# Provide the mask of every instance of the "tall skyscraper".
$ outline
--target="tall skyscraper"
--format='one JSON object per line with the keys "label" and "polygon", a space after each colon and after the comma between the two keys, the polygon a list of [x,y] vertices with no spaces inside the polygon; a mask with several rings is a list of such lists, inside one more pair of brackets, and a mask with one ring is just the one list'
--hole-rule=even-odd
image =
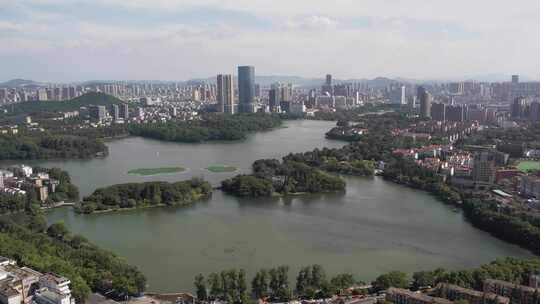
{"label": "tall skyscraper", "polygon": [[526,106],[526,102],[524,98],[522,97],[516,97],[513,102],[511,108],[511,117],[514,118],[523,118],[525,115]]}
{"label": "tall skyscraper", "polygon": [[229,74],[223,75],[225,74],[217,75],[217,93],[218,111],[225,113],[234,114],[234,99],[233,80],[233,76]]}
{"label": "tall skyscraper", "polygon": [[47,101],[48,99],[48,97],[47,90],[43,89],[39,89],[37,95],[38,101]]}
{"label": "tall skyscraper", "polygon": [[450,105],[446,107],[446,112],[445,116],[446,120],[453,122],[461,122],[465,121],[466,117],[466,106],[462,105]]}
{"label": "tall skyscraper", "polygon": [[479,152],[474,155],[472,176],[475,183],[480,183],[491,184],[494,182],[496,169],[495,158],[494,154],[487,152]]}
{"label": "tall skyscraper", "polygon": [[239,100],[239,112],[249,113],[254,111],[255,95],[255,68],[252,66],[238,66],[238,78]]}
{"label": "tall skyscraper", "polygon": [[0,88],[0,102],[3,102],[7,100],[8,98],[8,92],[7,88]]}
{"label": "tall skyscraper", "polygon": [[407,87],[403,86],[401,88],[401,97],[400,102],[401,100],[401,105],[405,105],[407,104],[406,93],[406,88]]}
{"label": "tall skyscraper", "polygon": [[280,99],[279,89],[277,88],[271,88],[269,91],[269,108],[271,112],[277,112],[279,108],[281,100]]}
{"label": "tall skyscraper", "polygon": [[120,105],[120,115],[126,122],[129,118],[129,105],[127,103],[123,103],[121,104]]}
{"label": "tall skyscraper", "polygon": [[89,114],[91,119],[93,120],[100,121],[100,122],[105,119],[106,115],[106,110],[105,106],[90,106],[89,109]]}
{"label": "tall skyscraper", "polygon": [[293,89],[292,84],[281,85],[281,100],[284,101],[292,101],[293,97]]}
{"label": "tall skyscraper", "polygon": [[278,112],[280,106],[281,100],[281,84],[279,83],[275,83],[273,84],[272,84],[270,89],[269,92],[269,107],[271,112]]}
{"label": "tall skyscraper", "polygon": [[519,75],[512,75],[512,84],[518,84],[519,82]]}
{"label": "tall skyscraper", "polygon": [[255,84],[255,96],[256,98],[260,98],[261,96],[261,85],[259,84]]}
{"label": "tall skyscraper", "polygon": [[529,106],[529,111],[528,115],[530,120],[535,121],[539,121],[540,119],[540,102],[536,101],[533,101]]}
{"label": "tall skyscraper", "polygon": [[113,104],[112,107],[112,115],[114,120],[117,121],[120,119],[120,112],[118,104]]}
{"label": "tall skyscraper", "polygon": [[322,89],[321,89],[323,94],[327,93],[330,95],[334,95],[334,91],[333,84],[332,75],[327,73],[325,83],[322,87]]}
{"label": "tall skyscraper", "polygon": [[431,118],[431,96],[429,92],[423,87],[419,86],[417,90],[417,98],[420,104],[420,116],[423,118]]}
{"label": "tall skyscraper", "polygon": [[432,106],[431,112],[431,116],[433,120],[438,121],[445,121],[446,119],[446,104],[442,103],[434,103]]}

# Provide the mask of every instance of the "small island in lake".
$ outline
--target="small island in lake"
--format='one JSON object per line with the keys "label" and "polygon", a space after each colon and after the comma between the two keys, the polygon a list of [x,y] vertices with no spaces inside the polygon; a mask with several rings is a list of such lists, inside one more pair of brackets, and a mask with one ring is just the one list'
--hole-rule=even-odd
{"label": "small island in lake", "polygon": [[164,182],[131,183],[114,185],[96,190],[89,196],[84,198],[80,203],[75,206],[76,212],[88,214],[93,213],[145,208],[165,206],[175,206],[191,204],[210,197],[212,192],[212,186],[207,182],[198,178],[193,178],[190,180],[172,183]]}
{"label": "small island in lake", "polygon": [[205,169],[213,173],[227,173],[234,172],[238,170],[238,168],[233,166],[227,165],[213,165],[208,167]]}
{"label": "small island in lake", "polygon": [[146,176],[150,176],[163,174],[167,174],[180,173],[186,171],[186,169],[182,167],[164,167],[160,168],[141,168],[130,170],[129,169],[128,174],[133,175]]}
{"label": "small island in lake", "polygon": [[253,170],[253,174],[249,175],[238,175],[232,178],[222,181],[221,188],[224,192],[241,197],[266,197],[280,195],[333,192],[345,190],[345,181],[338,176],[331,175],[320,170],[299,162],[291,161],[281,161],[273,159],[266,159],[264,160],[257,160],[252,166]]}

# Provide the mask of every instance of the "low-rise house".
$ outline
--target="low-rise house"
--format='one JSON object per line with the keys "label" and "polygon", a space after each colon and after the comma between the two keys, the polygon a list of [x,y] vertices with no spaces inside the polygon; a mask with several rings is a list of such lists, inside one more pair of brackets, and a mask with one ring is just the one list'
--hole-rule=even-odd
{"label": "low-rise house", "polygon": [[452,301],[462,300],[466,300],[469,304],[510,304],[510,299],[506,297],[497,295],[497,294],[489,292],[483,292],[465,288],[455,285],[451,284],[441,283],[436,288],[435,295],[445,298]]}
{"label": "low-rise house", "polygon": [[24,165],[25,164],[19,164],[21,165],[16,165],[12,167],[12,170],[15,175],[21,177],[29,177],[32,175],[33,171],[32,167]]}
{"label": "low-rise house", "polygon": [[486,292],[494,293],[501,296],[507,297],[511,299],[512,303],[516,302],[522,304],[533,304],[537,303],[537,297],[540,297],[539,293],[540,291],[532,287],[516,284],[509,282],[500,280],[488,279],[484,281],[483,291]]}
{"label": "low-rise house", "polygon": [[71,297],[70,280],[66,278],[52,274],[43,274],[26,267],[19,267],[12,261],[5,258],[0,258],[0,304],[75,304],[75,300]]}
{"label": "low-rise house", "polygon": [[495,181],[496,183],[500,183],[502,180],[506,180],[511,179],[522,176],[523,174],[524,173],[519,170],[515,169],[498,169],[496,172]]}
{"label": "low-rise house", "polygon": [[7,258],[3,257],[0,256],[0,267],[10,265],[15,265],[15,261],[12,260]]}
{"label": "low-rise house", "polygon": [[540,198],[540,175],[538,174],[529,174],[521,177],[518,188],[518,190],[521,194],[522,195],[528,197],[535,197]]}
{"label": "low-rise house", "polygon": [[386,294],[386,300],[393,303],[398,304],[452,304],[453,302],[444,298],[434,297],[421,293],[417,292],[413,292],[409,290],[397,288],[389,288]]}

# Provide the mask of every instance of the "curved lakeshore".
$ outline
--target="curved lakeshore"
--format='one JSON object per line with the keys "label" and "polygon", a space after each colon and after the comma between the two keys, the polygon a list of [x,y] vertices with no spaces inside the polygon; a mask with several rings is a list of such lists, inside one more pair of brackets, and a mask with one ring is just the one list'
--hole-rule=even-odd
{"label": "curved lakeshore", "polygon": [[[263,266],[292,265],[291,272],[302,265],[320,263],[330,274],[351,272],[360,279],[369,280],[389,270],[415,271],[440,267],[455,269],[474,267],[503,256],[534,257],[530,252],[499,240],[473,227],[463,219],[462,214],[443,204],[429,194],[388,182],[378,177],[346,177],[346,192],[251,199],[237,198],[215,190],[210,200],[185,206],[136,210],[92,216],[79,215],[67,208],[52,210],[47,214],[50,222],[61,220],[73,231],[124,257],[132,264],[139,266],[149,280],[149,290],[163,292],[193,289],[193,277],[199,273],[208,273],[233,267],[246,269],[249,275]],[[70,172],[74,182],[79,186],[82,196],[87,196],[96,189],[116,184],[148,181],[146,177],[124,174],[132,167],[158,168],[177,163],[193,169],[181,175],[157,175],[154,179],[172,182],[193,177],[202,177],[216,187],[223,180],[238,174],[251,174],[251,163],[259,159],[280,158],[289,152],[303,152],[322,147],[341,147],[345,143],[325,139],[324,135],[335,123],[316,121],[290,121],[287,128],[251,135],[244,142],[191,144],[167,143],[134,137],[108,142],[110,153],[108,158],[79,161],[45,162],[43,165],[60,167]],[[210,164],[227,164],[238,167],[238,172],[214,174],[205,170]],[[440,242],[440,234],[445,236],[445,242]]]}

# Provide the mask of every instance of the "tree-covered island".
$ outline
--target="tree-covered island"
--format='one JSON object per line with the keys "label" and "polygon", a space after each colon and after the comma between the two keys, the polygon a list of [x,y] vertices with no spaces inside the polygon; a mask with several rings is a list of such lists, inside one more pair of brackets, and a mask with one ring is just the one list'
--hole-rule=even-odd
{"label": "tree-covered island", "polygon": [[76,206],[75,210],[80,213],[90,214],[96,212],[104,212],[140,208],[145,208],[163,206],[170,206],[185,205],[209,198],[212,192],[212,188],[209,183],[198,178],[192,178],[191,180],[172,183],[162,182],[129,183],[109,186],[95,190],[91,195],[86,197]]}
{"label": "tree-covered island", "polygon": [[339,177],[331,175],[320,170],[299,162],[289,161],[280,162],[274,159],[258,160],[253,165],[253,175],[238,175],[222,182],[222,190],[231,194],[242,197],[266,197],[274,195],[282,195],[304,193],[314,193],[343,191],[345,188],[345,181]]}

